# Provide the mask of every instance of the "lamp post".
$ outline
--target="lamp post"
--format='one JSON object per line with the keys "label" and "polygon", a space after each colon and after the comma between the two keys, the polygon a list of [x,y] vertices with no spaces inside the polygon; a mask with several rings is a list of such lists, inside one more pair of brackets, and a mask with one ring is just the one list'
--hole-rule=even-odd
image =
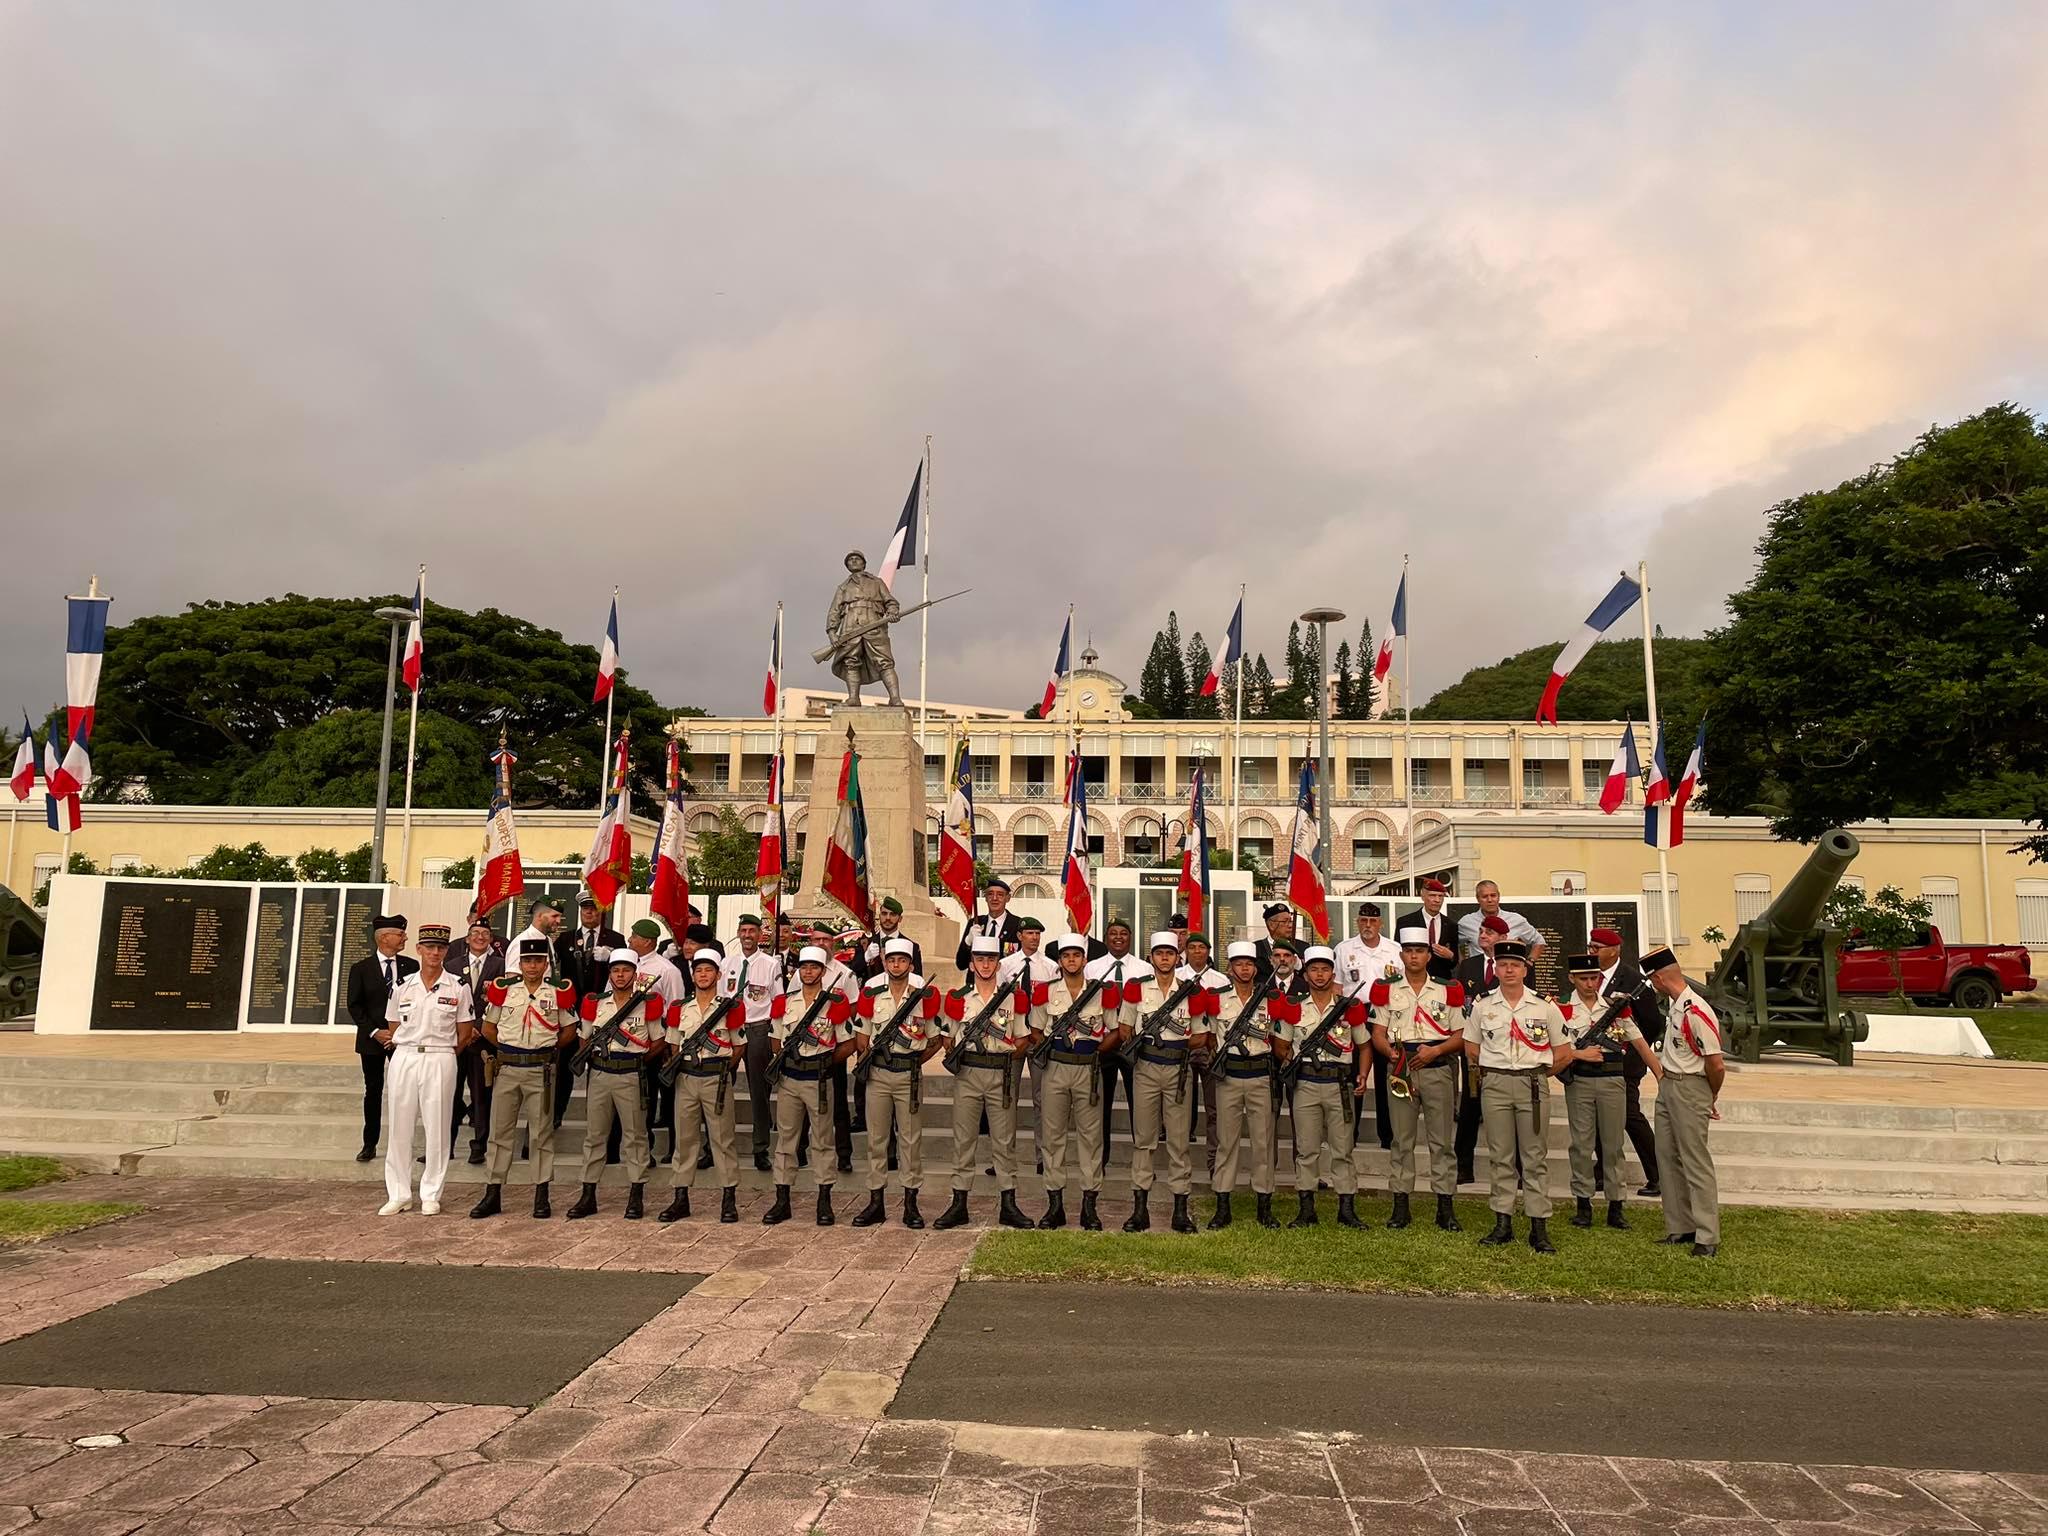
{"label": "lamp post", "polygon": [[1332,828],[1330,804],[1330,782],[1333,772],[1329,735],[1329,693],[1327,673],[1327,629],[1329,624],[1344,622],[1346,613],[1329,607],[1316,607],[1302,613],[1301,620],[1316,626],[1317,646],[1315,678],[1320,736],[1319,757],[1319,851],[1325,890],[1330,889],[1332,874]]}
{"label": "lamp post", "polygon": [[383,715],[376,804],[374,813],[370,879],[381,884],[384,877],[383,853],[388,805],[394,703],[402,630],[410,625],[416,615],[410,607],[389,606],[376,609],[375,615],[390,624],[390,641]]}

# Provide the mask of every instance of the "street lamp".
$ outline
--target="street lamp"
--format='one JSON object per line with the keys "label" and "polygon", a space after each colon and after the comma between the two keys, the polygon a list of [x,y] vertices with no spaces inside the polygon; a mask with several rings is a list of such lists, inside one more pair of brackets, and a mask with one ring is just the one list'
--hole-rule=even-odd
{"label": "street lamp", "polygon": [[1346,613],[1329,607],[1315,607],[1300,615],[1302,622],[1316,625],[1317,653],[1315,674],[1320,734],[1318,803],[1319,809],[1320,857],[1325,890],[1331,885],[1332,833],[1330,802],[1330,781],[1333,771],[1329,737],[1329,712],[1327,666],[1327,626],[1345,621]]}
{"label": "street lamp", "polygon": [[394,705],[402,631],[409,627],[416,615],[410,607],[387,606],[375,609],[375,615],[390,624],[390,642],[383,716],[376,805],[374,813],[370,879],[381,884],[384,875],[383,852],[388,803]]}

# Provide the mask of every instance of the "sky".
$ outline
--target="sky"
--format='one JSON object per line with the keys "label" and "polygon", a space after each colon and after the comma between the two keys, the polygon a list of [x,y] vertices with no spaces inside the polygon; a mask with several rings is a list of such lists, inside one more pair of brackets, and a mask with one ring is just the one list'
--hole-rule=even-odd
{"label": "sky", "polygon": [[[933,591],[974,590],[933,613],[930,697],[1020,707],[1038,696],[1065,616],[1132,685],[1168,608],[1213,641],[1245,585],[1248,644],[1279,664],[1289,617],[1323,604],[1383,626],[1405,554],[1416,696],[1516,650],[1570,636],[1621,567],[1649,561],[1658,624],[1700,634],[1749,575],[1768,507],[1886,460],[1925,429],[2005,399],[2047,405],[2048,9],[2037,5],[1581,6],[718,4],[182,0],[175,6],[0,2],[0,527],[0,710],[61,701],[62,597],[97,572],[116,622],[201,600],[406,592],[422,559],[435,600],[514,612],[595,646],[616,583],[626,672],[665,703],[755,709],[775,602],[789,603],[789,686],[832,686],[808,660],[847,549],[879,556],[930,434]],[[898,634],[905,689],[916,696],[916,634]]]}

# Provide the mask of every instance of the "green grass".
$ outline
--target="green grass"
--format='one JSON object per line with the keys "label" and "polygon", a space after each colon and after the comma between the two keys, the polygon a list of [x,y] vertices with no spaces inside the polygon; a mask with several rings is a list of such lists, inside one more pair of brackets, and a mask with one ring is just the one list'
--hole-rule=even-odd
{"label": "green grass", "polygon": [[1999,1008],[1979,1011],[1955,1010],[1938,1010],[1951,1013],[1967,1012],[1976,1022],[1999,1059],[2041,1062],[2048,1061],[2048,1008]]}
{"label": "green grass", "polygon": [[62,1164],[52,1158],[25,1156],[0,1156],[0,1191],[15,1191],[62,1180],[69,1176]]}
{"label": "green grass", "polygon": [[[1630,1231],[1607,1231],[1600,1201],[1591,1232],[1564,1225],[1572,1206],[1563,1203],[1551,1220],[1556,1256],[1537,1255],[1526,1245],[1526,1221],[1517,1219],[1518,1243],[1499,1251],[1475,1245],[1492,1222],[1482,1200],[1458,1202],[1464,1233],[1446,1234],[1433,1227],[1433,1199],[1415,1200],[1416,1224],[1401,1232],[1384,1230],[1389,1200],[1361,1198],[1358,1208],[1374,1230],[1362,1233],[1334,1227],[1334,1197],[1321,1200],[1321,1226],[1303,1231],[1268,1231],[1249,1221],[1251,1197],[1239,1195],[1233,1227],[1192,1237],[1161,1231],[1158,1213],[1150,1234],[1001,1231],[984,1236],[968,1265],[971,1278],[1252,1287],[1666,1303],[1710,1307],[1958,1314],[2048,1314],[2048,1216],[1906,1212],[1843,1212],[1724,1206],[1721,1251],[1714,1261],[1695,1260],[1686,1248],[1658,1246],[1662,1220],[1655,1203],[1630,1205]],[[1295,1202],[1284,1192],[1274,1203],[1284,1222]],[[1198,1197],[1193,1208],[1206,1221],[1209,1201]]]}
{"label": "green grass", "polygon": [[[0,1248],[15,1246],[105,1223],[141,1211],[141,1205],[112,1202],[68,1202],[49,1200],[0,1200]],[[0,1191],[18,1191],[60,1181],[71,1176],[59,1161],[42,1157],[0,1156]]]}

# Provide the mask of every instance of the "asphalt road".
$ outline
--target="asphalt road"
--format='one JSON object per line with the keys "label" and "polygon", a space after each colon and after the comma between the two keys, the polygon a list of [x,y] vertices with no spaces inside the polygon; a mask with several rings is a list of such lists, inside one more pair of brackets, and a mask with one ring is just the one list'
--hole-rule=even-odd
{"label": "asphalt road", "polygon": [[552,1393],[699,1282],[696,1275],[531,1268],[243,1259],[0,1345],[0,1382],[142,1390],[531,1405]]}
{"label": "asphalt road", "polygon": [[1661,1307],[1132,1286],[974,1282],[957,1287],[888,1412],[893,1417],[1241,1435],[1350,1431],[1384,1443],[1692,1458],[2048,1471],[2048,1320],[1822,1316]]}

